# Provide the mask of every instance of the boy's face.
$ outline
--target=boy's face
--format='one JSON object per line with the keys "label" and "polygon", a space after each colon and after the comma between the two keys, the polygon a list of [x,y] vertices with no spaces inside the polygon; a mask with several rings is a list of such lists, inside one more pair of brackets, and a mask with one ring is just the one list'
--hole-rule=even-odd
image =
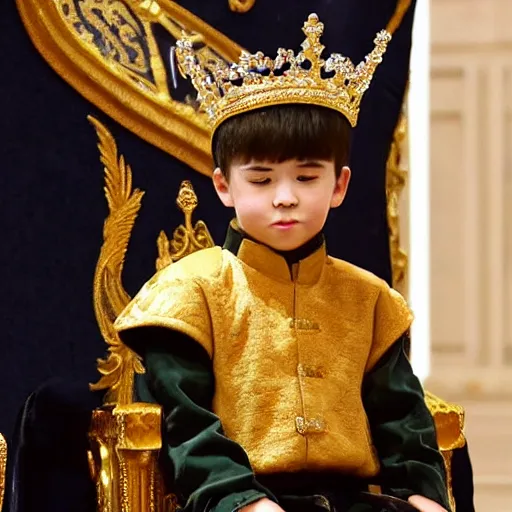
{"label": "boy's face", "polygon": [[338,179],[336,178],[334,162],[323,160],[288,160],[281,163],[262,161],[254,161],[244,164],[232,164],[229,173],[229,183],[219,168],[214,171],[213,179],[216,190],[224,205],[235,208],[238,223],[245,232],[258,241],[277,250],[292,250],[298,248],[322,230],[330,208],[338,207],[344,199],[350,177],[350,169],[344,166]]}

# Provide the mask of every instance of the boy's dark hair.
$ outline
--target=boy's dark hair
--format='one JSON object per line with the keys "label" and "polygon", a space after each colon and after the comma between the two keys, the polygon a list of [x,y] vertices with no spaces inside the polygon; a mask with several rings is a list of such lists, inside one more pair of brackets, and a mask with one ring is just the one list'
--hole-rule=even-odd
{"label": "boy's dark hair", "polygon": [[313,105],[300,105],[294,104],[268,107],[241,114],[227,120],[217,129],[212,142],[212,147],[215,164],[229,180],[229,169],[233,162],[245,164],[253,159],[280,162],[291,159],[315,159],[334,160],[337,178],[343,166],[348,164],[351,138],[351,127],[348,121],[342,114],[330,109]]}

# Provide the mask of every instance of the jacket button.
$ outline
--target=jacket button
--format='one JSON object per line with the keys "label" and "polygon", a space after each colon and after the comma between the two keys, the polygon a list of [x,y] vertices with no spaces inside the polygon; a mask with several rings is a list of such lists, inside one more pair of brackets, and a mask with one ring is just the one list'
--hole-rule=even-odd
{"label": "jacket button", "polygon": [[297,372],[299,376],[305,378],[305,377],[312,378],[324,378],[325,371],[323,367],[318,365],[313,365],[299,364],[297,367]]}
{"label": "jacket button", "polygon": [[296,430],[299,434],[304,436],[306,435],[313,434],[322,433],[326,431],[326,425],[325,421],[321,418],[313,418],[308,420],[301,416],[297,416],[295,421],[296,425]]}

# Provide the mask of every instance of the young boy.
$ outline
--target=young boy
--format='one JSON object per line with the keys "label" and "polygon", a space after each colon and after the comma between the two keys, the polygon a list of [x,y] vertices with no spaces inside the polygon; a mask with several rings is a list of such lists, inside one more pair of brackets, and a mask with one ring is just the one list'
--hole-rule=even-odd
{"label": "young boy", "polygon": [[[412,510],[435,511],[448,509],[443,461],[437,449],[434,425],[405,353],[412,316],[404,300],[377,277],[348,263],[328,256],[322,232],[329,210],[342,204],[350,178],[348,163],[351,124],[355,125],[361,97],[390,38],[381,32],[377,47],[358,74],[340,59],[333,63],[334,77],[321,76],[319,37],[324,26],[312,14],[304,26],[308,44],[298,56],[279,50],[286,69],[259,56],[245,56],[231,74],[222,69],[211,81],[201,70],[188,41],[181,43],[180,63],[199,90],[201,100],[213,123],[214,185],[223,205],[235,208],[236,218],[230,225],[224,246],[198,251],[156,274],[143,288],[115,324],[125,342],[143,356],[147,372],[137,385],[140,400],[159,402],[165,411],[163,469],[186,511],[330,511],[345,512]],[[383,492],[400,499],[376,497],[362,493],[372,481],[382,486]],[[311,67],[301,67],[305,57]]]}

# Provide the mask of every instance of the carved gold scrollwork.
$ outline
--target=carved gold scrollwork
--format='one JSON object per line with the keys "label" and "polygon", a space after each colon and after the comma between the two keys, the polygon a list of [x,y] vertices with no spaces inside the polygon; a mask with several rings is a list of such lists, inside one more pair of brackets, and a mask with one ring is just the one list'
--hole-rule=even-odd
{"label": "carved gold scrollwork", "polygon": [[173,81],[172,66],[165,66],[171,57],[160,48],[154,34],[157,25],[166,30],[174,40],[181,37],[184,30],[197,44],[202,60],[222,60],[228,62],[237,60],[242,50],[240,46],[172,0],[56,0],[42,2],[38,0],[17,0],[17,6],[24,24],[36,47],[52,67],[80,93],[114,119],[144,139],[179,159],[203,174],[210,175],[212,170],[210,147],[210,129],[205,115],[197,112],[194,105],[175,99],[169,85]]}
{"label": "carved gold scrollwork", "polygon": [[407,273],[408,263],[408,257],[405,251],[400,247],[400,219],[399,202],[400,196],[405,186],[408,173],[403,164],[403,149],[407,141],[407,119],[405,113],[402,113],[400,117],[396,128],[387,163],[386,183],[387,201],[387,211],[389,230],[389,237],[391,256],[393,286],[399,290],[403,286]]}
{"label": "carved gold scrollwork", "polygon": [[76,2],[70,0],[60,2],[59,8],[69,25],[73,27],[80,39],[90,46],[95,47],[102,56],[113,65],[117,65],[121,67],[137,81],[145,86],[156,90],[150,59],[150,52],[148,44],[149,34],[145,25],[126,4],[120,1],[106,0],[87,0]]}
{"label": "carved gold scrollwork", "polygon": [[2,507],[4,497],[6,477],[7,451],[7,444],[5,439],[1,433],[0,435],[0,511]]}
{"label": "carved gold scrollwork", "polygon": [[254,5],[256,0],[229,0],[229,6],[232,11],[240,13],[245,13],[249,11]]}
{"label": "carved gold scrollwork", "polygon": [[158,258],[156,262],[156,268],[159,270],[179,259],[198,250],[214,246],[214,242],[204,221],[198,221],[193,227],[192,222],[192,214],[198,204],[198,200],[191,183],[185,180],[181,185],[176,203],[185,216],[185,224],[180,225],[174,230],[172,240],[169,240],[164,232],[160,232],[157,242],[158,252]]}
{"label": "carved gold scrollwork", "polygon": [[102,376],[96,384],[91,385],[91,390],[107,390],[105,404],[125,405],[133,402],[133,385],[134,373],[143,373],[144,369],[139,357],[122,343],[113,326],[115,320],[131,299],[123,288],[121,277],[126,251],[135,220],[139,211],[143,192],[137,189],[132,190],[132,175],[130,166],[126,164],[122,155],[118,157],[117,147],[114,139],[106,127],[93,117],[88,117],[96,130],[99,140],[98,146],[105,171],[105,193],[109,209],[109,215],[105,221],[103,233],[104,241],[97,264],[93,288],[95,313],[101,333],[109,346],[109,358],[98,360],[98,370]]}

